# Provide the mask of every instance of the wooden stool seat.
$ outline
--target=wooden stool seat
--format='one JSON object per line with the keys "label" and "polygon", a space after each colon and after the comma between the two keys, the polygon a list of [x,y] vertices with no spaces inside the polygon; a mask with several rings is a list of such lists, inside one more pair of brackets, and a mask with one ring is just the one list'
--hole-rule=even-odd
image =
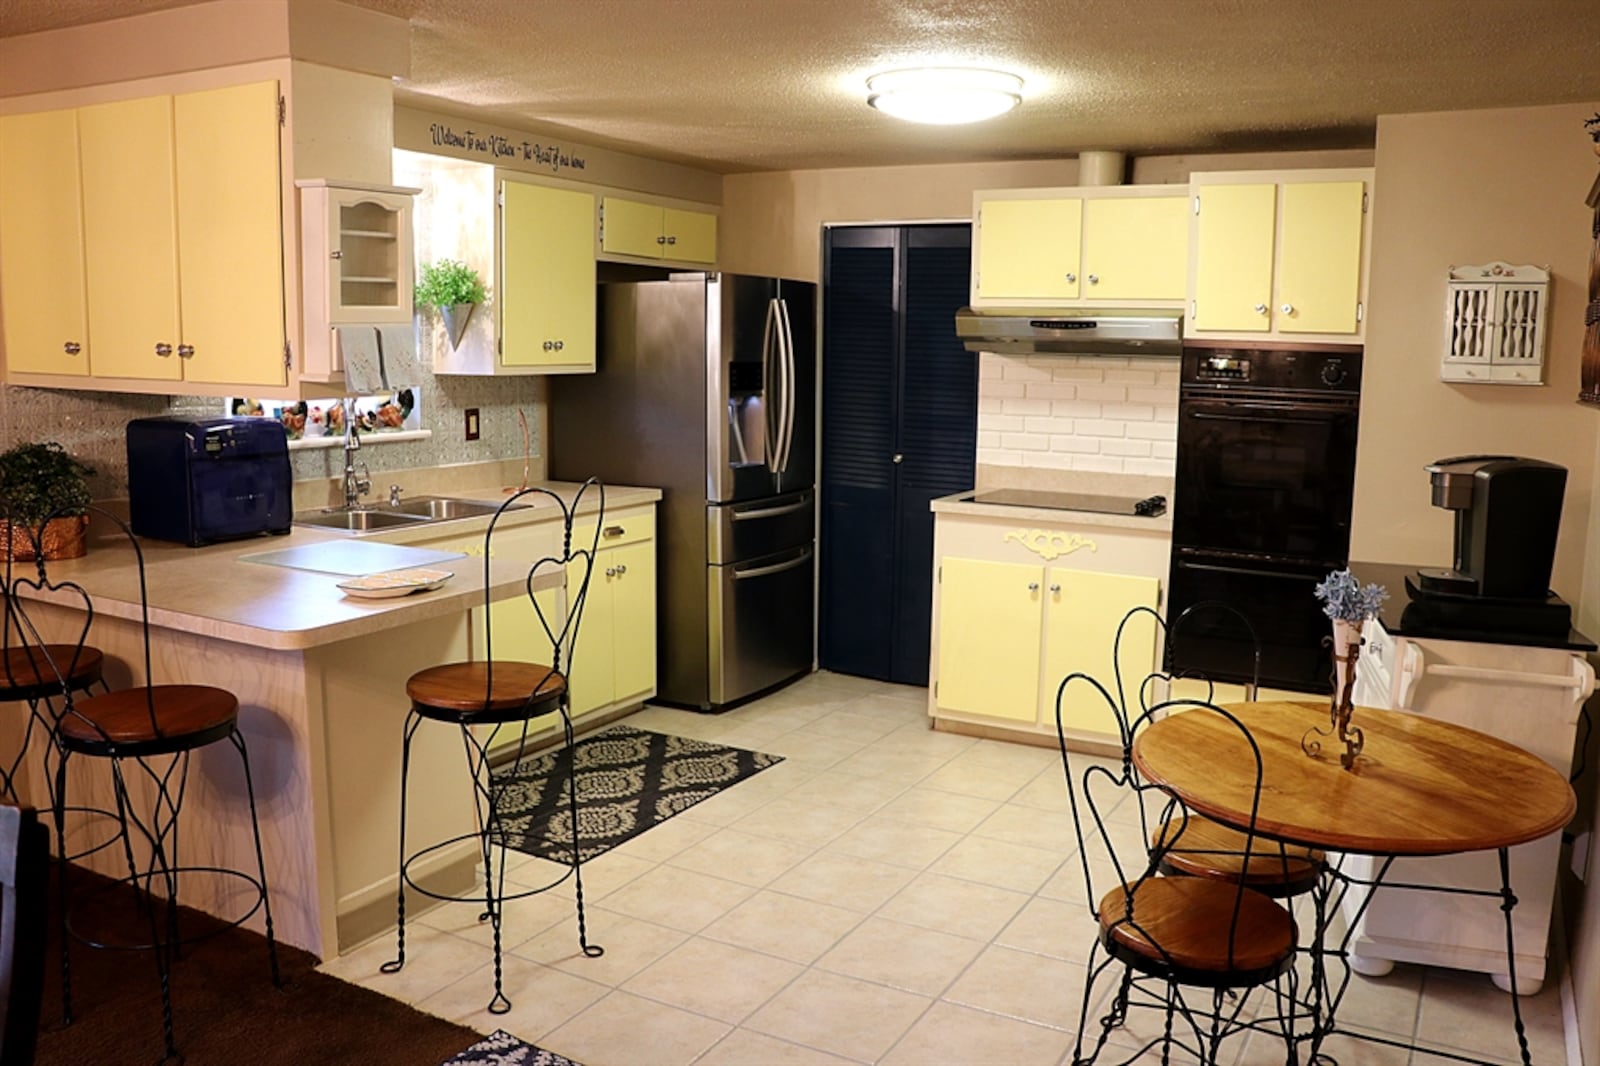
{"label": "wooden stool seat", "polygon": [[[133,757],[164,754],[197,748],[225,738],[233,731],[238,711],[238,700],[231,692],[210,686],[188,685],[163,685],[115,691],[76,702],[71,711],[61,716],[56,733],[70,750],[88,754]],[[160,730],[154,728],[150,709],[153,702]]]}
{"label": "wooden stool seat", "polygon": [[[1098,908],[1102,942],[1113,955],[1146,972],[1169,973],[1175,968],[1194,983],[1233,986],[1269,979],[1291,964],[1297,934],[1291,913],[1272,899],[1234,884],[1199,878],[1149,877],[1133,888],[1118,886],[1103,896]],[[1132,894],[1131,921],[1127,902]]]}
{"label": "wooden stool seat", "polygon": [[66,686],[74,690],[83,689],[100,680],[103,666],[103,654],[99,649],[86,645],[79,649],[71,645],[47,644],[25,647],[13,647],[5,650],[3,667],[0,671],[0,702],[29,701],[47,698],[61,691],[63,678],[57,676],[58,671],[65,675]]}
{"label": "wooden stool seat", "polygon": [[482,661],[449,663],[428,668],[414,674],[407,680],[406,691],[417,713],[432,720],[491,723],[517,721],[556,711],[567,688],[566,677],[548,666],[525,662],[500,660],[493,663],[491,692],[490,664]]}
{"label": "wooden stool seat", "polygon": [[1258,835],[1250,843],[1249,869],[1245,869],[1246,834],[1204,817],[1192,814],[1185,824],[1180,818],[1164,822],[1151,833],[1152,851],[1167,847],[1160,856],[1160,872],[1232,882],[1242,880],[1247,886],[1263,894],[1277,898],[1298,895],[1314,887],[1326,862],[1324,851],[1293,845],[1283,845]]}

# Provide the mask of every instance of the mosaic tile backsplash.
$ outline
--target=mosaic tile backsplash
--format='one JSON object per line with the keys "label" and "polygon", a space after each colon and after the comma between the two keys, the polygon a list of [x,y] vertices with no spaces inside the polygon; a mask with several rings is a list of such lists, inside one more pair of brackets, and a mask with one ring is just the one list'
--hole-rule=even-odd
{"label": "mosaic tile backsplash", "polygon": [[[546,387],[542,378],[437,377],[425,371],[418,386],[423,428],[433,431],[431,439],[388,442],[361,450],[376,487],[385,472],[522,457],[523,437],[518,410],[525,412],[531,430],[531,452],[536,470],[541,464]],[[219,398],[40,389],[5,386],[0,387],[0,451],[20,442],[54,440],[97,471],[91,487],[97,500],[127,496],[124,426],[134,418],[171,415],[222,416],[226,402]],[[338,448],[291,452],[296,480],[335,477],[342,471],[342,453]],[[464,440],[465,409],[480,410],[480,440]],[[430,331],[424,330],[419,352],[424,366],[431,365]]]}

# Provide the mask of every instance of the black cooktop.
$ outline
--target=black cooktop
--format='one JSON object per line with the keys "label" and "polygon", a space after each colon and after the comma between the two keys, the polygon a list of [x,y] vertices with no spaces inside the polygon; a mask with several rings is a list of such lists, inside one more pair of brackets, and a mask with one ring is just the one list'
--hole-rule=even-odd
{"label": "black cooktop", "polygon": [[1163,514],[1166,509],[1166,497],[1159,495],[1142,498],[1123,496],[1008,488],[976,493],[972,499],[976,503],[1034,507],[1038,508],[1153,517]]}

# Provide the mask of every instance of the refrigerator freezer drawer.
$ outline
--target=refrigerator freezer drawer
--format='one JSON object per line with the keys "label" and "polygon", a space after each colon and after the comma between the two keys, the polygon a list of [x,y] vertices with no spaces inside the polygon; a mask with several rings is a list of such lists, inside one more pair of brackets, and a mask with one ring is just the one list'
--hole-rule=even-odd
{"label": "refrigerator freezer drawer", "polygon": [[708,567],[710,675],[710,702],[719,707],[810,671],[814,656],[813,622],[814,568],[813,548],[809,542],[799,549],[735,564]]}
{"label": "refrigerator freezer drawer", "polygon": [[813,544],[815,532],[815,514],[814,493],[809,490],[737,504],[714,505],[707,508],[708,561],[713,565],[733,564]]}

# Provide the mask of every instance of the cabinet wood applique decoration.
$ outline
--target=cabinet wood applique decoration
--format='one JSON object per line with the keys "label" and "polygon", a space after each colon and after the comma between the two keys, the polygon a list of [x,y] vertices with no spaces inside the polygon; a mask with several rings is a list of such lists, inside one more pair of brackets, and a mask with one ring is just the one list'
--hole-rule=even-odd
{"label": "cabinet wood applique decoration", "polygon": [[[1585,332],[1582,350],[1582,360],[1580,402],[1600,406],[1600,175],[1597,176],[1589,191],[1586,202],[1594,213],[1591,233],[1592,245],[1588,278],[1588,300],[1585,313]],[[1595,153],[1600,156],[1600,112],[1584,124],[1595,142]]]}

